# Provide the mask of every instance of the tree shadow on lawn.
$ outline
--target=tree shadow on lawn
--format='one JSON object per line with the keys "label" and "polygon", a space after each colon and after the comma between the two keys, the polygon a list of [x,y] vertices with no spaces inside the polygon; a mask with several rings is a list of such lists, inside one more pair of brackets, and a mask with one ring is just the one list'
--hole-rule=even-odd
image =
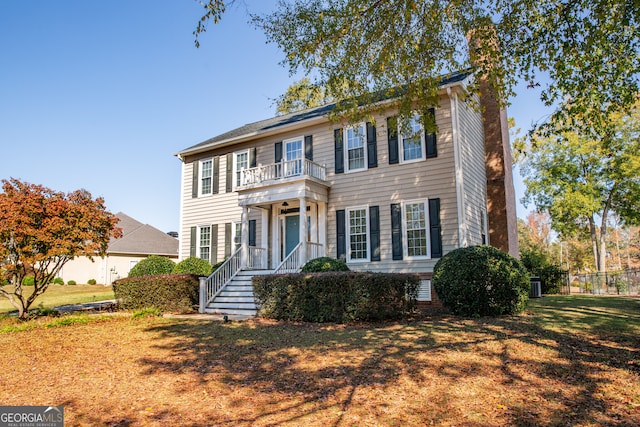
{"label": "tree shadow on lawn", "polygon": [[[521,426],[574,425],[593,423],[619,426],[640,424],[640,415],[628,408],[629,402],[616,402],[600,393],[612,382],[601,371],[621,370],[636,376],[640,371],[638,338],[628,334],[600,337],[596,335],[580,336],[567,332],[549,329],[535,321],[535,316],[470,319],[443,316],[424,321],[400,323],[341,325],[298,324],[260,320],[226,323],[203,321],[180,321],[151,327],[147,331],[159,337],[157,347],[181,356],[169,361],[148,357],[141,360],[145,367],[144,376],[159,372],[194,373],[203,389],[213,380],[230,389],[250,390],[249,394],[260,395],[260,405],[248,411],[215,415],[215,425],[270,424],[304,422],[322,417],[326,425],[351,425],[344,415],[367,416],[380,409],[382,424],[406,424],[418,417],[422,423],[454,422],[459,425],[475,426],[508,424]],[[394,395],[384,397],[387,388],[396,390],[401,379],[410,381],[413,388],[407,392],[430,398],[407,407],[417,413],[390,413],[383,406],[394,405]],[[459,392],[454,386],[488,378],[493,386],[466,402],[460,402]],[[465,407],[485,407],[485,418],[475,421],[464,413]],[[355,408],[354,395],[367,389],[367,407]],[[637,404],[640,400],[637,383],[632,393]],[[206,402],[197,402],[196,406],[206,408]],[[539,352],[550,356],[530,357]]]}

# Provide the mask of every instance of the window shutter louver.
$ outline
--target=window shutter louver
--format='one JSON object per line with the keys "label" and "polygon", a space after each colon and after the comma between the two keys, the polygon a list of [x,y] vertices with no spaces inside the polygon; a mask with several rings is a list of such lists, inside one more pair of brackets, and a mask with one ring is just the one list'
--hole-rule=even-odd
{"label": "window shutter louver", "polygon": [[226,186],[225,190],[227,193],[232,192],[233,186],[233,154],[231,153],[226,155]]}
{"label": "window shutter louver", "polygon": [[398,127],[397,116],[387,117],[387,124],[388,146],[389,154],[388,160],[389,164],[399,164],[399,156],[398,133]]}
{"label": "window shutter louver", "polygon": [[192,198],[197,198],[198,196],[199,173],[199,161],[195,161],[193,162],[192,163]]}
{"label": "window shutter louver", "polygon": [[379,210],[379,206],[372,206],[369,208],[370,230],[370,244],[371,248],[370,259],[372,261],[380,261],[380,231]]}
{"label": "window shutter louver", "polygon": [[225,258],[226,258],[230,257],[232,253],[231,249],[232,245],[232,224],[230,223],[225,223],[225,233],[224,250],[224,254]]}
{"label": "window shutter louver", "polygon": [[377,159],[377,145],[376,128],[373,123],[367,121],[366,125],[367,139],[367,150],[368,168],[374,168],[378,166]]}
{"label": "window shutter louver", "polygon": [[257,166],[256,153],[256,147],[252,147],[249,151],[249,166],[250,168],[254,168]]}
{"label": "window shutter louver", "polygon": [[219,180],[220,170],[219,172],[220,164],[220,160],[219,156],[215,156],[213,159],[213,167],[212,188],[212,193],[214,194],[218,194],[219,192]]}
{"label": "window shutter louver", "polygon": [[431,250],[431,258],[442,258],[442,241],[441,232],[440,209],[440,201],[439,197],[434,199],[429,199],[429,212],[430,228]]}
{"label": "window shutter louver", "polygon": [[217,263],[218,241],[218,225],[214,223],[211,227],[211,262],[212,266],[216,264]]}
{"label": "window shutter louver", "polygon": [[196,253],[197,237],[197,227],[191,227],[190,230],[190,257],[195,257],[197,252]]}
{"label": "window shutter louver", "polygon": [[335,174],[344,173],[344,163],[343,140],[343,129],[339,128],[334,130],[334,140],[335,162]]}
{"label": "window shutter louver", "polygon": [[249,220],[248,229],[249,237],[248,242],[249,246],[254,247],[256,246],[256,228],[257,222],[254,218],[254,220]]}
{"label": "window shutter louver", "polygon": [[[436,133],[428,133],[425,131],[426,158],[437,158],[437,146]],[[435,124],[435,109],[429,109],[429,113],[433,119]]]}
{"label": "window shutter louver", "polygon": [[305,159],[310,160],[308,161],[313,161],[313,139],[312,135],[308,135],[304,137],[304,141]]}
{"label": "window shutter louver", "polygon": [[336,213],[337,239],[337,259],[346,260],[346,233],[345,214],[345,210],[337,210]]}
{"label": "window shutter louver", "polygon": [[283,142],[281,141],[276,143],[275,144],[275,163],[280,163],[282,160],[283,151],[282,153],[283,146]]}
{"label": "window shutter louver", "polygon": [[392,260],[403,260],[402,228],[402,210],[400,204],[391,204],[391,211],[392,233]]}

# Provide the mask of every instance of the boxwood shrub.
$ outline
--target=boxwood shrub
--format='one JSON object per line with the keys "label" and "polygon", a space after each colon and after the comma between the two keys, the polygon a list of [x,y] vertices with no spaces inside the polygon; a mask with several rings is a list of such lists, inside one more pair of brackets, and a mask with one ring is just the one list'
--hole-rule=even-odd
{"label": "boxwood shrub", "polygon": [[200,276],[209,276],[212,271],[212,267],[210,263],[206,260],[201,258],[195,257],[190,257],[181,261],[175,265],[172,271],[172,274],[194,274]]}
{"label": "boxwood shrub", "polygon": [[302,267],[301,272],[305,273],[322,272],[351,271],[346,263],[346,262],[328,257],[319,257],[309,261]]}
{"label": "boxwood shrub", "polygon": [[508,315],[522,312],[525,308],[529,293],[530,287],[529,275],[522,263],[508,254],[490,246],[473,246],[454,250],[439,260],[435,266],[432,281],[433,286],[444,306],[450,310],[453,314],[470,317]]}
{"label": "boxwood shrub", "polygon": [[409,274],[364,273],[356,272],[330,272],[328,273],[305,273],[282,275],[272,275],[254,276],[253,281],[254,293],[260,316],[274,319],[313,322],[345,322],[357,320],[370,321],[401,318],[411,312],[415,306],[419,281],[418,275]]}
{"label": "boxwood shrub", "polygon": [[152,275],[158,275],[171,274],[176,264],[169,258],[157,255],[151,255],[137,263],[129,272],[128,277],[138,277]]}
{"label": "boxwood shrub", "polygon": [[154,308],[164,312],[178,312],[183,313],[197,310],[199,295],[199,281],[197,275],[157,275],[155,276],[131,277],[118,280],[113,285],[114,294],[120,308],[128,310],[134,310],[150,308]]}

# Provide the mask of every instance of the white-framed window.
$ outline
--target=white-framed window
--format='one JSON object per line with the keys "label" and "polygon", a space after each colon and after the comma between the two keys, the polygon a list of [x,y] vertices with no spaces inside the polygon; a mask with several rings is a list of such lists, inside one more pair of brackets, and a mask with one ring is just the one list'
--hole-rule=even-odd
{"label": "white-framed window", "polygon": [[199,169],[200,195],[207,195],[212,194],[212,188],[213,166],[213,159],[203,159],[205,160],[200,160]]}
{"label": "white-framed window", "polygon": [[428,200],[422,200],[408,201],[403,203],[402,207],[403,221],[403,231],[404,237],[403,241],[404,247],[404,256],[408,259],[421,259],[430,258],[430,242],[428,204]]}
{"label": "white-framed window", "polygon": [[368,216],[369,210],[367,206],[346,208],[347,226],[347,262],[364,262],[369,261],[369,235],[368,230],[369,218]]}
{"label": "white-framed window", "polygon": [[249,167],[249,150],[245,150],[238,152],[234,152],[233,161],[233,167],[235,179],[235,184],[234,182],[235,187],[240,186],[241,182],[241,171]]}
{"label": "white-framed window", "polygon": [[198,229],[198,239],[197,256],[202,259],[209,261],[211,258],[211,226],[199,226]]}
{"label": "white-framed window", "polygon": [[401,163],[425,160],[426,156],[425,138],[422,124],[421,124],[419,115],[415,115],[408,121],[408,128],[403,132],[401,128],[398,131],[400,154]]}
{"label": "white-framed window", "polygon": [[302,163],[304,147],[304,138],[302,137],[291,139],[283,142],[284,144],[285,176],[296,176],[302,174]]}
{"label": "white-framed window", "polygon": [[345,164],[346,168],[346,172],[350,172],[362,170],[367,170],[367,164],[366,133],[366,126],[364,123],[360,123],[351,127],[344,127],[344,155],[346,160]]}
{"label": "white-framed window", "polygon": [[241,242],[241,238],[242,226],[240,221],[235,221],[237,222],[232,222],[233,250],[234,251],[241,246],[242,240]]}

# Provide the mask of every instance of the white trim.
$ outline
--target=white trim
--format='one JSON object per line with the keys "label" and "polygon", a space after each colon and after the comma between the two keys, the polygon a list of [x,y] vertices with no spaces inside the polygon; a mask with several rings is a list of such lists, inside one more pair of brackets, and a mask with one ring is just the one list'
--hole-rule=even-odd
{"label": "white trim", "polygon": [[[402,219],[401,224],[402,228],[403,258],[405,260],[418,260],[431,259],[431,244],[430,233],[429,210],[429,200],[428,199],[418,199],[403,201],[401,203],[401,209]],[[408,239],[407,232],[406,207],[409,204],[422,204],[424,208],[425,220],[425,231],[426,255],[416,256],[408,256]]]}
{"label": "white trim", "polygon": [[464,193],[462,159],[459,137],[460,130],[458,109],[459,109],[457,93],[449,88],[447,88],[447,93],[450,97],[452,125],[452,137],[454,156],[455,179],[457,206],[458,224],[458,243],[459,247],[464,247],[468,246],[467,235],[467,223],[464,214]]}
{"label": "white trim", "polygon": [[[353,263],[370,262],[370,254],[371,250],[370,237],[369,209],[369,205],[358,206],[345,208],[345,225],[346,255],[346,263]],[[365,215],[365,224],[366,254],[366,258],[351,259],[351,242],[350,213],[354,211],[359,211],[364,209]]]}
{"label": "white trim", "polygon": [[[343,145],[344,167],[344,173],[351,173],[368,170],[368,166],[367,128],[366,122],[360,122],[350,126],[345,126],[343,129]],[[349,169],[349,158],[348,135],[348,131],[356,129],[359,128],[363,131],[362,135],[363,163],[363,167],[354,169]]]}
{"label": "white trim", "polygon": [[[178,254],[178,259],[181,260],[183,259],[182,251],[183,249],[183,241],[186,234],[183,229],[184,223],[184,213],[185,191],[185,173],[186,163],[181,161],[181,179],[180,190],[179,217]],[[106,264],[105,267],[105,284],[107,284],[106,281]],[[192,180],[192,176],[191,174],[191,182]],[[190,239],[190,232],[189,237]]]}

